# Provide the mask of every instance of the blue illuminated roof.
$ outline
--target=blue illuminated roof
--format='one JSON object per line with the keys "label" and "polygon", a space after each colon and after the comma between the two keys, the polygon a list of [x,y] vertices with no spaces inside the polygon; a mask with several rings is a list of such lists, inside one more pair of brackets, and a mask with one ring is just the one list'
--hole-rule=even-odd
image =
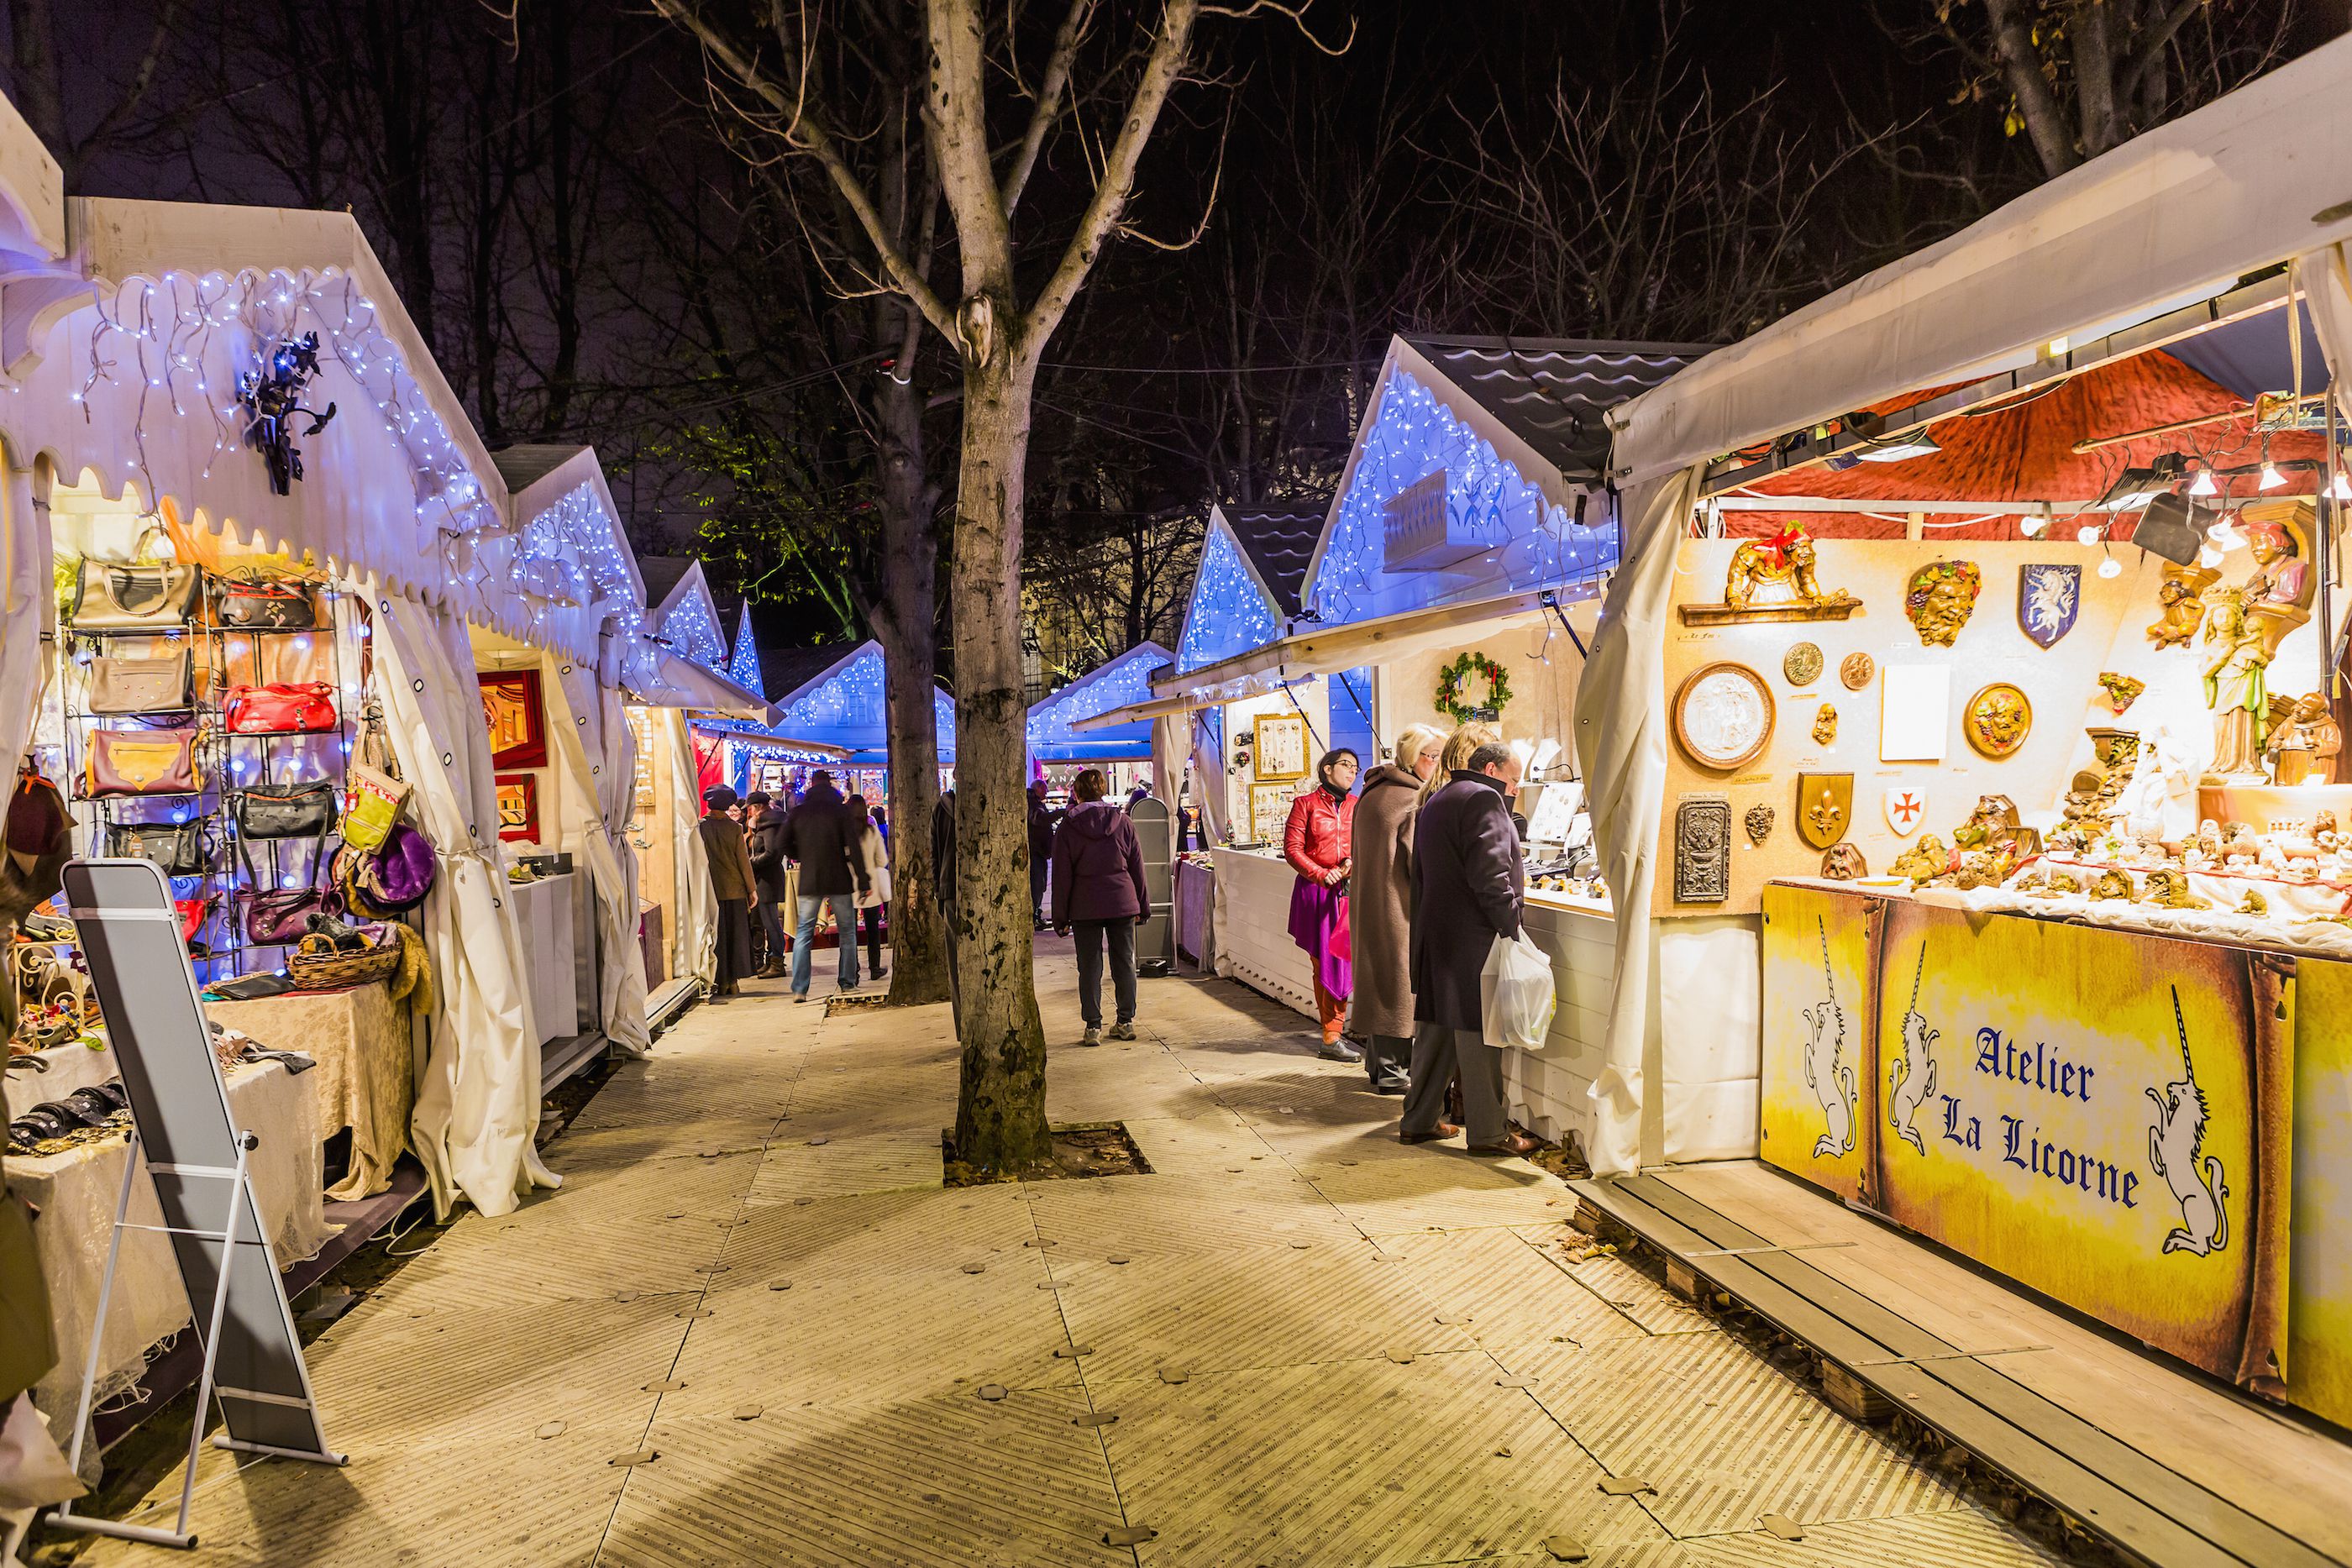
{"label": "blue illuminated roof", "polygon": [[1286,619],[1274,593],[1247,556],[1222,511],[1213,507],[1174,661],[1178,673],[1192,671],[1270,642],[1282,634]]}
{"label": "blue illuminated roof", "polygon": [[1151,698],[1150,677],[1155,670],[1171,663],[1174,655],[1156,643],[1145,642],[1118,655],[1089,674],[1051,694],[1031,707],[1026,719],[1028,747],[1033,758],[1048,760],[1126,758],[1150,756],[1152,724],[1149,719],[1081,731],[1072,727],[1076,722]]}
{"label": "blue illuminated roof", "polygon": [[[809,664],[828,653],[835,656],[791,689],[766,694],[783,714],[770,734],[839,746],[852,752],[851,763],[873,767],[887,757],[887,734],[884,659],[878,642],[870,640],[853,648],[781,651],[807,657]],[[955,758],[954,706],[947,692],[933,689],[940,761],[950,765]]]}

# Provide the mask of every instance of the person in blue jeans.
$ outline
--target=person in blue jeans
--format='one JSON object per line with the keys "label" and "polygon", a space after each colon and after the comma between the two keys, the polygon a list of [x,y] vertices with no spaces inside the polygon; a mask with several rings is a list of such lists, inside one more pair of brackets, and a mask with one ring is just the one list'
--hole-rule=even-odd
{"label": "person in blue jeans", "polygon": [[866,872],[856,848],[859,822],[854,822],[827,770],[814,772],[800,801],[786,814],[781,834],[782,852],[797,863],[796,928],[792,958],[791,988],[795,1002],[806,1002],[812,981],[814,943],[821,909],[830,903],[836,929],[838,948],[837,989],[853,992],[859,984],[856,898],[866,891]]}

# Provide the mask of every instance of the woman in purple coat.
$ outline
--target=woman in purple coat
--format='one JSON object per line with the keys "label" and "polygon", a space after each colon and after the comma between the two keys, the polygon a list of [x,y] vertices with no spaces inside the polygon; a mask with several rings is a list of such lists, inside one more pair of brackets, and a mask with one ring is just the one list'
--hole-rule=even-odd
{"label": "woman in purple coat", "polygon": [[1074,781],[1073,804],[1054,831],[1051,854],[1052,908],[1057,932],[1076,932],[1081,1010],[1086,1028],[1082,1044],[1097,1047],[1102,1041],[1100,998],[1104,946],[1108,942],[1118,1014],[1109,1037],[1133,1040],[1137,992],[1132,928],[1150,908],[1139,841],[1127,812],[1107,802],[1107,781],[1101,769],[1087,768]]}

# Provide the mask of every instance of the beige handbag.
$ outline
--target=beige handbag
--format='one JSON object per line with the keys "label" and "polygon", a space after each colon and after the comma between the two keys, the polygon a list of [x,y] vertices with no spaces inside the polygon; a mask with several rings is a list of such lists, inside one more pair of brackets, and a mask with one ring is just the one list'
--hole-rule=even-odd
{"label": "beige handbag", "polygon": [[191,706],[193,695],[193,650],[184,648],[175,653],[158,658],[99,657],[92,663],[87,707],[92,715],[111,716],[184,710]]}
{"label": "beige handbag", "polygon": [[190,623],[200,583],[200,570],[191,564],[123,565],[84,559],[79,564],[73,602],[68,619],[73,631],[114,631],[168,630]]}

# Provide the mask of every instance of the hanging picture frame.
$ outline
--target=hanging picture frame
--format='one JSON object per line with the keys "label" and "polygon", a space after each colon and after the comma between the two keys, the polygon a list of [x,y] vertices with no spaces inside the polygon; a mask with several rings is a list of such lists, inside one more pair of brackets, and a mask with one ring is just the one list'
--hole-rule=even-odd
{"label": "hanging picture frame", "polygon": [[1260,783],[1252,785],[1249,793],[1251,839],[1264,842],[1278,841],[1283,834],[1297,789],[1291,782]]}
{"label": "hanging picture frame", "polygon": [[1261,781],[1280,781],[1305,778],[1308,770],[1307,728],[1305,716],[1295,714],[1262,714],[1255,716],[1253,730],[1255,778]]}
{"label": "hanging picture frame", "polygon": [[491,762],[494,772],[545,767],[548,761],[543,699],[539,671],[533,669],[504,672],[480,672],[478,677],[492,751]]}
{"label": "hanging picture frame", "polygon": [[535,774],[499,774],[495,779],[499,817],[499,838],[503,841],[539,841],[540,831],[538,781]]}

